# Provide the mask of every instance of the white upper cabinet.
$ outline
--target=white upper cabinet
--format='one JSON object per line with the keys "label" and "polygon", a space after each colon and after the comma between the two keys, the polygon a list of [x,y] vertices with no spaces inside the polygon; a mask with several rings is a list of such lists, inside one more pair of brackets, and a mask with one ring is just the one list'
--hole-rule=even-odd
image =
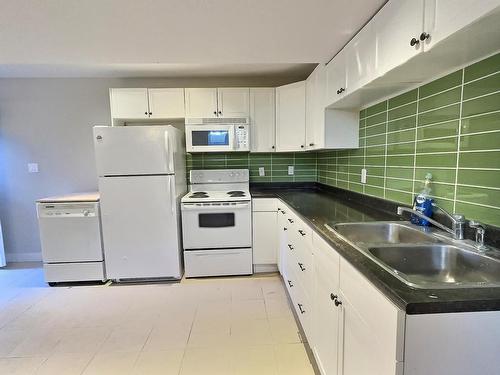
{"label": "white upper cabinet", "polygon": [[326,66],[323,64],[319,64],[307,79],[306,84],[306,150],[312,150],[325,147],[325,107],[326,83]]}
{"label": "white upper cabinet", "polygon": [[423,44],[420,40],[420,36],[423,30],[424,16],[424,0],[401,0],[397,1],[389,1],[377,14],[372,21],[374,34],[377,42],[373,43],[377,50],[376,68],[379,75],[382,75],[404,63],[416,55],[423,51]]}
{"label": "white upper cabinet", "polygon": [[328,63],[326,68],[327,82],[327,93],[326,102],[330,104],[335,102],[344,96],[346,91],[346,51],[347,50],[343,49]]}
{"label": "white upper cabinet", "polygon": [[298,82],[282,86],[276,88],[276,150],[280,152],[297,151],[305,150],[305,81]]}
{"label": "white upper cabinet", "polygon": [[375,28],[373,22],[369,22],[351,41],[345,48],[346,50],[346,87],[345,94],[348,95],[374,79],[377,73],[377,47],[374,41],[374,32]]}
{"label": "white upper cabinet", "polygon": [[[500,0],[481,0],[477,1],[469,0],[425,0],[425,18],[424,33],[421,38],[425,40],[425,49],[429,50],[443,40],[494,10],[500,6]],[[482,37],[489,37],[486,33]]]}
{"label": "white upper cabinet", "polygon": [[185,109],[186,117],[193,118],[211,118],[218,117],[217,102],[217,88],[185,88]]}
{"label": "white upper cabinet", "polygon": [[185,116],[184,105],[184,88],[161,88],[159,89],[148,89],[150,118],[160,119],[165,118],[182,118]]}
{"label": "white upper cabinet", "polygon": [[129,119],[145,119],[149,118],[148,92],[148,88],[118,88],[116,89],[110,89],[111,114],[112,118]]}
{"label": "white upper cabinet", "polygon": [[218,116],[230,118],[247,117],[249,116],[249,88],[218,88]]}
{"label": "white upper cabinet", "polygon": [[275,152],[275,88],[250,88],[250,116],[251,128],[250,132],[251,142],[251,152]]}

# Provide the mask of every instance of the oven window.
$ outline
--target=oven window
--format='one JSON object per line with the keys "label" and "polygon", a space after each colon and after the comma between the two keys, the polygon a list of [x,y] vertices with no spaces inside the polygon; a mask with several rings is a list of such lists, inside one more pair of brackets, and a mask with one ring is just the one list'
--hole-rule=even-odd
{"label": "oven window", "polygon": [[229,130],[194,130],[191,132],[192,136],[192,146],[225,146],[229,145]]}
{"label": "oven window", "polygon": [[236,226],[235,225],[235,213],[209,213],[205,214],[198,214],[199,222],[199,227],[204,228],[232,227]]}

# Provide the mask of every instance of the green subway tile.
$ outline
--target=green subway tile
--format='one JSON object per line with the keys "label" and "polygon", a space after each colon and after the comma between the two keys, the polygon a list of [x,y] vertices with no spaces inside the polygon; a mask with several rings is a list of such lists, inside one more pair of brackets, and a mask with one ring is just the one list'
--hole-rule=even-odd
{"label": "green subway tile", "polygon": [[380,103],[379,103],[372,106],[366,109],[366,116],[370,116],[384,111],[387,109],[387,101],[385,101]]}
{"label": "green subway tile", "polygon": [[205,160],[203,166],[204,168],[217,169],[224,169],[226,168],[225,163],[224,161],[214,160]]}
{"label": "green subway tile", "polygon": [[456,167],[457,157],[458,156],[454,153],[450,154],[416,154],[416,167],[426,167],[430,168],[435,167],[447,167],[452,168]]}
{"label": "green subway tile", "polygon": [[498,132],[470,135],[465,136],[460,138],[460,151],[481,150],[496,149],[500,148],[500,128]]}
{"label": "green subway tile", "polygon": [[440,139],[428,140],[417,141],[417,148],[416,146],[417,153],[441,152],[456,151],[458,146],[458,137],[453,137],[449,138],[444,138]]}
{"label": "green subway tile", "polygon": [[349,169],[349,173],[353,174],[357,174],[360,175],[361,173],[361,169],[363,169],[363,166],[356,166],[350,165],[348,171]]}
{"label": "green subway tile", "polygon": [[265,176],[261,177],[254,177],[250,178],[250,181],[253,182],[272,182],[272,178],[269,176]]}
{"label": "green subway tile", "polygon": [[435,203],[439,205],[439,207],[440,207],[448,212],[454,212],[454,206],[453,201],[445,200],[446,199],[441,199],[438,197],[434,197]]}
{"label": "green subway tile", "polygon": [[414,90],[404,93],[393,98],[388,100],[388,108],[391,109],[395,107],[398,107],[408,103],[413,102],[417,100],[417,89],[414,89]]}
{"label": "green subway tile", "polygon": [[365,116],[366,118],[366,109],[364,109],[360,111],[360,117],[362,120]]}
{"label": "green subway tile", "polygon": [[348,150],[339,150],[337,153],[337,157],[347,157],[348,155]]}
{"label": "green subway tile", "polygon": [[409,116],[416,114],[417,110],[417,103],[415,102],[413,103],[407,104],[403,106],[393,109],[388,112],[388,120],[393,120]]}
{"label": "green subway tile", "polygon": [[406,118],[398,119],[393,121],[389,121],[388,124],[388,131],[392,132],[393,131],[403,130],[408,129],[415,128],[416,124],[416,116],[417,115]]}
{"label": "green subway tile", "polygon": [[396,143],[401,142],[414,141],[415,139],[415,130],[411,129],[409,130],[396,132],[387,134],[387,143]]}
{"label": "green subway tile", "polygon": [[480,114],[487,112],[495,111],[500,110],[500,92],[498,93],[466,101],[463,102],[462,109],[462,117],[465,117]]}
{"label": "green subway tile", "polygon": [[376,146],[372,147],[367,147],[366,150],[366,156],[372,156],[385,155],[386,147],[384,146]]}
{"label": "green subway tile", "polygon": [[365,185],[365,194],[366,194],[377,197],[382,198],[384,197],[384,189],[379,187],[374,187]]}
{"label": "green subway tile", "polygon": [[339,165],[343,165],[348,164],[349,158],[348,156],[341,156],[343,157],[338,157],[337,160],[337,164]]}
{"label": "green subway tile", "polygon": [[[455,189],[454,185],[438,184],[440,183],[433,183],[431,187],[432,188],[431,193],[432,196],[443,198],[450,200],[453,200],[454,198]],[[421,191],[418,189],[416,189],[416,193],[417,192]]]}
{"label": "green subway tile", "polygon": [[387,165],[392,166],[413,166],[414,164],[414,156],[412,155],[398,156],[388,155],[387,158]]}
{"label": "green subway tile", "polygon": [[[500,90],[500,72],[488,77],[483,78],[477,81],[472,82],[468,84],[464,85],[463,100],[468,99],[483,95],[489,94]],[[500,69],[500,65],[498,68]]]}
{"label": "green subway tile", "polygon": [[348,173],[348,167],[349,169],[348,165],[341,165],[337,166],[337,171],[343,173]]}
{"label": "green subway tile", "polygon": [[364,185],[355,183],[350,183],[349,188],[350,186],[350,190],[360,193],[363,193]]}
{"label": "green subway tile", "polygon": [[459,167],[464,168],[495,168],[500,169],[500,151],[490,151],[488,152],[476,152],[460,153],[459,162]]}
{"label": "green subway tile", "polygon": [[362,129],[366,126],[366,121],[364,119],[360,119],[359,122],[359,128]]}
{"label": "green subway tile", "polygon": [[413,181],[411,180],[403,180],[390,178],[386,178],[386,188],[391,189],[400,190],[408,192],[412,192],[413,190]]}
{"label": "green subway tile", "polygon": [[387,154],[389,155],[404,154],[413,154],[415,151],[415,142],[408,142],[410,143],[405,143],[388,145],[387,148]]}
{"label": "green subway tile", "polygon": [[419,95],[420,99],[424,98],[430,95],[432,95],[445,90],[461,84],[462,80],[462,70],[459,70],[429,83],[419,88]]}
{"label": "green subway tile", "polygon": [[385,164],[385,157],[383,156],[366,156],[365,159],[365,165],[368,166],[381,166]]}
{"label": "green subway tile", "polygon": [[386,136],[387,135],[383,134],[381,135],[380,135],[369,137],[366,138],[366,145],[368,146],[381,145],[385,145],[386,141]]}
{"label": "green subway tile", "polygon": [[419,112],[423,112],[429,110],[440,107],[459,102],[461,97],[461,86],[447,91],[426,98],[419,101]]}
{"label": "green subway tile", "polygon": [[474,64],[470,66],[465,68],[464,77],[464,81],[467,82],[471,81],[492,73],[496,72],[500,70],[500,53],[499,53]]}
{"label": "green subway tile", "polygon": [[456,212],[463,214],[469,219],[479,220],[484,223],[496,226],[500,226],[500,213],[499,209],[479,206],[473,204],[457,202],[456,205]]}
{"label": "green subway tile", "polygon": [[373,176],[384,176],[385,174],[385,167],[375,167],[371,166],[366,168],[367,170],[367,174]]}
{"label": "green subway tile", "polygon": [[500,188],[500,170],[458,170],[458,183],[461,184],[488,187]]}
{"label": "green subway tile", "polygon": [[296,176],[294,180],[296,182],[312,182],[316,181],[316,177],[313,175],[309,176]]}
{"label": "green subway tile", "polygon": [[485,131],[500,130],[500,112],[473,117],[471,118],[463,118],[461,124],[461,132],[463,136],[463,134],[479,132]]}
{"label": "green subway tile", "polygon": [[383,124],[376,125],[366,128],[366,135],[367,137],[375,135],[384,134],[385,134],[386,130],[386,125],[385,123],[381,123]]}
{"label": "green subway tile", "polygon": [[385,123],[387,120],[387,113],[385,112],[381,113],[380,113],[371,117],[366,118],[367,136],[368,134],[368,127],[376,124]]}
{"label": "green subway tile", "polygon": [[347,190],[348,188],[348,182],[343,180],[339,180],[341,179],[337,180],[336,186],[340,188],[345,189]]}
{"label": "green subway tile", "polygon": [[455,119],[454,121],[436,124],[431,126],[419,127],[417,130],[417,138],[418,140],[434,138],[443,137],[453,136],[458,135],[459,129],[459,121]]}
{"label": "green subway tile", "polygon": [[415,175],[416,185],[418,192],[422,188],[425,179],[425,175],[430,172],[433,176],[432,181],[439,183],[455,183],[456,175],[456,169],[443,169],[421,168],[415,168]]}
{"label": "green subway tile", "polygon": [[386,190],[386,196],[385,194],[386,199],[387,199],[401,203],[407,204],[411,204],[413,200],[413,195],[410,193],[406,193],[390,190]]}
{"label": "green subway tile", "polygon": [[384,185],[384,180],[386,180],[382,177],[367,176],[367,184],[376,186],[383,187]]}
{"label": "green subway tile", "polygon": [[227,160],[226,164],[227,164],[228,167],[235,168],[248,168],[248,161],[246,160]]}
{"label": "green subway tile", "polygon": [[387,167],[386,172],[386,176],[389,177],[398,178],[409,179],[413,179],[413,168],[409,168],[391,167]]}
{"label": "green subway tile", "polygon": [[364,156],[364,149],[360,148],[359,149],[355,149],[349,150],[349,158],[356,157]]}
{"label": "green subway tile", "polygon": [[294,177],[292,176],[279,176],[275,177],[273,174],[272,178],[272,182],[294,182]]}
{"label": "green subway tile", "polygon": [[435,123],[449,121],[458,119],[460,114],[460,104],[456,104],[450,106],[434,110],[424,113],[418,114],[418,126],[434,124]]}
{"label": "green subway tile", "polygon": [[[480,188],[477,187],[459,186],[457,188],[457,200],[469,202],[478,204],[482,204],[491,206],[500,207],[500,190]],[[500,214],[500,209],[499,210],[499,216]]]}

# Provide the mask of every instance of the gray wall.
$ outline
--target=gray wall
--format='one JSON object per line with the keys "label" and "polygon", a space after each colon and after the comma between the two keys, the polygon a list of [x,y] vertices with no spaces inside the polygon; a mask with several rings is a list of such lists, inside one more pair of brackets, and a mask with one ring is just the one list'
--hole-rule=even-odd
{"label": "gray wall", "polygon": [[[84,78],[80,79],[0,79],[0,218],[3,228],[6,255],[9,261],[40,259],[40,245],[34,200],[41,197],[97,189],[97,181],[93,148],[92,125],[109,125],[110,118],[108,88],[113,87],[199,87],[244,86],[273,86],[290,82],[282,79],[278,80],[247,78],[241,79],[111,79]],[[28,162],[39,162],[39,173],[28,174],[27,167]]]}

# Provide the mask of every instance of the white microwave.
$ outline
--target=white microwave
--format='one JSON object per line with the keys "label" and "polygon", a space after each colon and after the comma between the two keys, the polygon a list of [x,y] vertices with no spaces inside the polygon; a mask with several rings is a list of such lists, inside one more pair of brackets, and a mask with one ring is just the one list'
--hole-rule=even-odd
{"label": "white microwave", "polygon": [[204,118],[202,119],[186,119],[186,151],[191,153],[198,152],[248,152],[250,149],[249,123],[248,118]]}

